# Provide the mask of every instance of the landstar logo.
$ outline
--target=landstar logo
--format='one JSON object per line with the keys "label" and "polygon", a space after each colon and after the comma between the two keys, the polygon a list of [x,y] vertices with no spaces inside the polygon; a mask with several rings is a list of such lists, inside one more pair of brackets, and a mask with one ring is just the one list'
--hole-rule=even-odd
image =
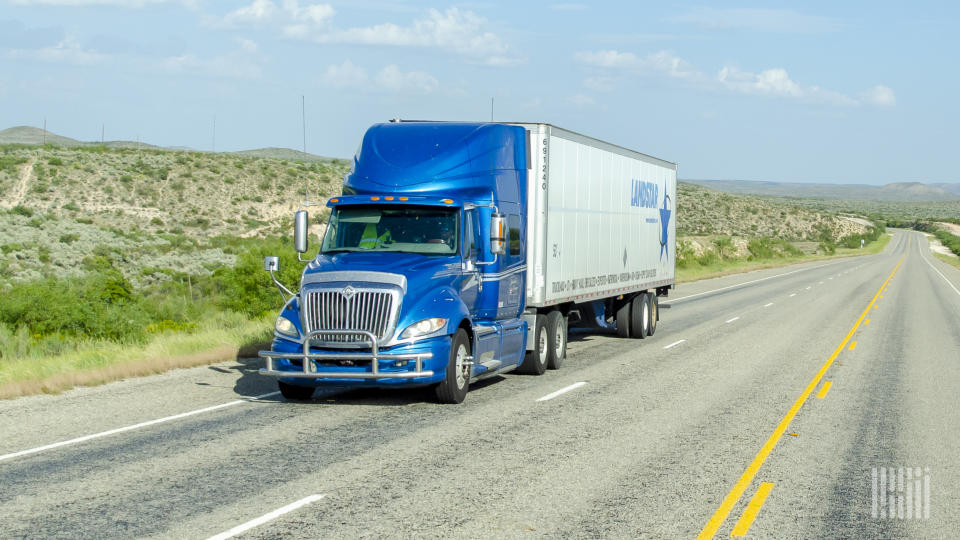
{"label": "landstar logo", "polygon": [[657,207],[659,196],[659,186],[654,183],[634,179],[632,182],[631,206],[637,207],[650,208],[652,209]]}
{"label": "landstar logo", "polygon": [[661,246],[660,257],[663,258],[665,254],[669,257],[668,242],[669,223],[671,212],[671,204],[672,202],[667,194],[665,192],[663,202],[663,206],[659,209],[660,217],[661,234],[660,241]]}

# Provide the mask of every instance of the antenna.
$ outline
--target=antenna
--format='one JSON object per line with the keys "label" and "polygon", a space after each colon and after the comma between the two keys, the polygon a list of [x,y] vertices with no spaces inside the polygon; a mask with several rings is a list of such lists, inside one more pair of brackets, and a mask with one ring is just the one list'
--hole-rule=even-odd
{"label": "antenna", "polygon": [[491,97],[491,104],[490,121],[493,122],[494,118],[494,97]]}
{"label": "antenna", "polygon": [[302,125],[303,131],[303,153],[306,154],[306,149],[305,126],[305,97],[303,94],[301,97]]}
{"label": "antenna", "polygon": [[43,124],[42,137],[43,144],[45,147],[46,143],[46,127],[47,121],[46,123],[46,119],[44,116]]}
{"label": "antenna", "polygon": [[216,152],[215,148],[216,136],[216,116],[214,113],[213,117],[213,121],[212,144],[212,153]]}
{"label": "antenna", "polygon": [[104,145],[104,138],[105,128],[105,124],[102,123],[101,130],[101,145]]}

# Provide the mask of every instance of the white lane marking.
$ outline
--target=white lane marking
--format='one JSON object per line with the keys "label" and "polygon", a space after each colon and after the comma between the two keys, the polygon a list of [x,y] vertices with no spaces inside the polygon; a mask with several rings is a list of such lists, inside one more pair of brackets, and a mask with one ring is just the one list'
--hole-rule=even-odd
{"label": "white lane marking", "polygon": [[80,437],[8,454],[0,455],[0,461],[37,453],[61,447],[138,429],[191,416],[261,399],[279,394],[279,391],[242,399],[218,405],[140,423]]}
{"label": "white lane marking", "polygon": [[822,281],[820,281],[819,284],[824,284],[824,282]]}
{"label": "white lane marking", "polygon": [[738,316],[733,318],[732,318],[724,322],[729,323],[736,321],[741,317]]}
{"label": "white lane marking", "polygon": [[686,341],[686,339],[681,339],[662,348],[667,349],[668,349],[678,345]]}
{"label": "white lane marking", "polygon": [[788,296],[792,297],[796,296],[796,294],[798,293],[793,293]]}
{"label": "white lane marking", "polygon": [[273,520],[279,517],[323,498],[323,494],[315,494],[302,499],[278,509],[219,534],[211,537],[207,540],[225,540],[231,538],[244,532]]}
{"label": "white lane marking", "polygon": [[831,277],[828,277],[828,280],[832,280],[833,279],[832,275]]}
{"label": "white lane marking", "polygon": [[578,382],[571,385],[551,393],[536,400],[539,401],[546,401],[554,398],[587,384],[586,382]]}
{"label": "white lane marking", "polygon": [[838,261],[808,268],[800,269],[785,273],[767,277],[732,285],[709,291],[702,292],[671,300],[670,303],[671,304],[684,300],[729,289],[763,281],[804,271],[840,263],[842,261]]}
{"label": "white lane marking", "polygon": [[775,303],[771,302],[766,304],[762,307],[768,307],[774,305],[774,304]]}
{"label": "white lane marking", "polygon": [[806,290],[810,290],[812,287],[813,286],[810,286],[806,287]]}
{"label": "white lane marking", "polygon": [[944,281],[960,296],[960,289],[959,291],[948,278],[936,268],[933,265],[930,261],[926,258],[921,249],[920,253],[921,257]]}

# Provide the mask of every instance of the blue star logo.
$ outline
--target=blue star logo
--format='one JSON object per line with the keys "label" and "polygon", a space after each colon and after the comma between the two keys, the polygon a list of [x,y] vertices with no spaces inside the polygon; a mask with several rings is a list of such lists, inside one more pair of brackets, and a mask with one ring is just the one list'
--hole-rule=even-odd
{"label": "blue star logo", "polygon": [[660,240],[661,248],[660,254],[661,258],[665,255],[669,256],[668,243],[668,229],[671,212],[669,205],[670,198],[665,192],[663,207],[659,209],[661,230],[661,236]]}

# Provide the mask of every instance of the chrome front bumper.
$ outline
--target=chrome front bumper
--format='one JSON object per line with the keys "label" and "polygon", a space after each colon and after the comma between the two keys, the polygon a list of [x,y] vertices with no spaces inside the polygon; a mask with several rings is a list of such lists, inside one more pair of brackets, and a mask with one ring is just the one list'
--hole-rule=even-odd
{"label": "chrome front bumper", "polygon": [[[430,370],[423,371],[423,359],[433,358],[433,354],[429,352],[398,354],[379,354],[376,336],[370,332],[357,330],[340,330],[334,331],[316,330],[311,332],[302,340],[303,353],[291,353],[268,351],[260,351],[259,356],[265,359],[266,367],[259,370],[261,375],[289,378],[323,379],[408,379],[433,376],[434,372]],[[369,343],[371,352],[333,352],[311,353],[309,343],[313,337],[327,334],[354,334],[364,336]],[[318,371],[311,360],[326,361],[371,361],[371,372]],[[391,372],[380,372],[379,361],[398,361],[400,360],[415,360],[415,371]],[[273,360],[277,359],[302,360],[302,371],[274,370]]]}

